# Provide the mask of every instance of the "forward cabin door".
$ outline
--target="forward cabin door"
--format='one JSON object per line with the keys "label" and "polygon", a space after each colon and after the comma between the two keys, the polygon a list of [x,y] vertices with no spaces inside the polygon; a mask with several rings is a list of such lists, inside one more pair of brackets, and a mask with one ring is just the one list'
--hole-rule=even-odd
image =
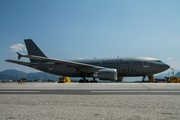
{"label": "forward cabin door", "polygon": [[144,61],[143,63],[143,67],[149,67],[149,61]]}

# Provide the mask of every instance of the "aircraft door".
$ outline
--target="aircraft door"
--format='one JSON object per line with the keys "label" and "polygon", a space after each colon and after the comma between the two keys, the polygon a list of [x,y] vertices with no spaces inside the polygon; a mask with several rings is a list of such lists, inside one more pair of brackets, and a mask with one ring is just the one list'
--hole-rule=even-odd
{"label": "aircraft door", "polygon": [[144,61],[143,63],[143,67],[149,67],[149,61]]}

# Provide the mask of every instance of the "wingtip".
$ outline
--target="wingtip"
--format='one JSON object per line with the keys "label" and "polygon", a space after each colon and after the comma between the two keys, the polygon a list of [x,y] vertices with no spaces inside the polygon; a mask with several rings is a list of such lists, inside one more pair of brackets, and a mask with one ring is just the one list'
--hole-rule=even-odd
{"label": "wingtip", "polygon": [[13,60],[4,60],[7,62],[11,62]]}

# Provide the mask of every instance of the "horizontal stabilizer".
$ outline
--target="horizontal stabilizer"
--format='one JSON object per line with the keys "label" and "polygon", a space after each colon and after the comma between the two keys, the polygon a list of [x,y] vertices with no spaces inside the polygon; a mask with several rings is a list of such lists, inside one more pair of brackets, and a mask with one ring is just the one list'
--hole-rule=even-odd
{"label": "horizontal stabilizer", "polygon": [[18,55],[18,61],[23,55],[17,52],[16,52]]}

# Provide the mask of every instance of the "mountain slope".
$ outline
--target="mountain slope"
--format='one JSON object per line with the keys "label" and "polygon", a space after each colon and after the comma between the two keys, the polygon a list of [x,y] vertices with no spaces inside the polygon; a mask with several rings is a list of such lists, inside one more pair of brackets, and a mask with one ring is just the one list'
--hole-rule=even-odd
{"label": "mountain slope", "polygon": [[14,80],[15,78],[14,77],[2,74],[0,74],[0,79],[3,80]]}
{"label": "mountain slope", "polygon": [[175,74],[175,76],[180,77],[180,70],[179,72]]}
{"label": "mountain slope", "polygon": [[7,70],[0,72],[0,74],[7,75],[7,76],[16,77],[14,78],[18,77],[19,78],[26,77],[27,73],[25,72],[19,71],[14,69],[10,69],[8,70]]}
{"label": "mountain slope", "polygon": [[47,73],[42,72],[39,72],[35,73],[31,73],[27,74],[26,79],[29,80],[42,79],[43,81],[47,81],[48,79],[53,80],[58,80],[58,76]]}
{"label": "mountain slope", "polygon": [[39,79],[37,80],[42,79],[43,81],[47,81],[48,79],[53,80],[58,80],[59,77],[57,75],[53,75],[48,73],[41,72],[33,73],[28,73],[20,71],[13,69],[9,69],[11,70],[7,70],[0,72],[0,79],[3,80],[7,80],[9,79],[14,80],[18,80],[22,78],[26,78],[28,80],[35,80]]}

